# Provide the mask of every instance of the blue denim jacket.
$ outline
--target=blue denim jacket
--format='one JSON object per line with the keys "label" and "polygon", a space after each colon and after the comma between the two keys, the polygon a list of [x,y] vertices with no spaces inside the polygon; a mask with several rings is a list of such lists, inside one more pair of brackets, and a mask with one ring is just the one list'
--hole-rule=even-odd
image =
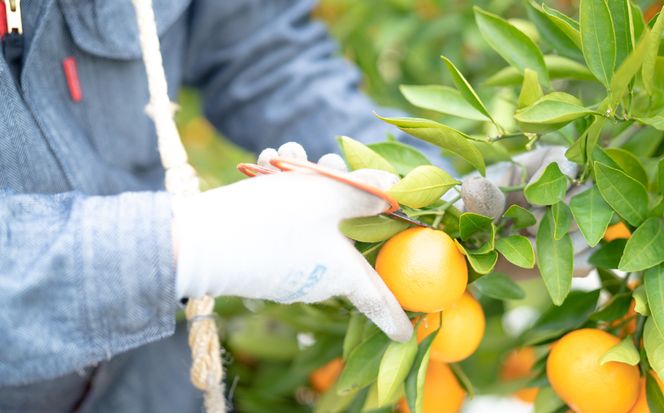
{"label": "blue denim jacket", "polygon": [[[148,95],[131,0],[23,0],[23,9],[27,46],[18,83],[5,60],[0,58],[0,412],[69,411],[85,393],[82,410],[129,412],[199,411],[200,398],[187,382],[188,356],[183,332],[175,332],[174,266],[170,242],[170,201],[162,189],[163,176],[152,123],[144,112]],[[336,49],[321,23],[308,19],[313,0],[153,0],[172,99],[183,84],[201,89],[206,116],[223,134],[253,152],[291,140],[302,142],[313,158],[336,149],[333,135],[344,134],[366,141],[383,139],[388,129],[371,114],[375,105],[358,91],[359,73],[336,54]],[[78,103],[71,98],[63,70],[63,59],[75,57],[83,98]],[[90,391],[86,390],[93,366],[98,366]]]}

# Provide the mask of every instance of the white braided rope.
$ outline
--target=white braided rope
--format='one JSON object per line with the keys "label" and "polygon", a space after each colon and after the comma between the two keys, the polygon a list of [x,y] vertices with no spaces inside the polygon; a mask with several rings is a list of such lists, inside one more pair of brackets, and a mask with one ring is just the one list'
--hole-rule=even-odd
{"label": "white braided rope", "polygon": [[[176,196],[186,196],[199,192],[199,183],[194,169],[189,165],[186,152],[183,146],[173,117],[174,107],[168,95],[168,88],[163,63],[154,13],[151,0],[132,0],[136,14],[140,42],[147,78],[150,98],[147,111],[149,116],[153,118],[158,139],[158,145],[162,163],[166,171],[166,189]],[[221,361],[221,348],[216,324],[211,316],[214,308],[214,298],[206,296],[202,298],[189,300],[186,310],[186,316],[190,323],[189,343],[192,353],[191,379],[193,384],[205,393],[205,409],[207,413],[226,413],[223,383],[223,367]]]}

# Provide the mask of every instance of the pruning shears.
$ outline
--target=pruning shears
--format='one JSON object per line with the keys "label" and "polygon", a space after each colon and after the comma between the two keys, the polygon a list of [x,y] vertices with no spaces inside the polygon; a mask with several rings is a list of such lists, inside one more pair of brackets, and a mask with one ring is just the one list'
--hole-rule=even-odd
{"label": "pruning shears", "polygon": [[316,173],[354,187],[384,200],[390,206],[383,214],[391,218],[421,227],[434,228],[430,225],[410,217],[401,209],[397,201],[391,196],[380,189],[368,184],[354,180],[349,175],[317,164],[306,160],[298,160],[280,157],[277,157],[270,160],[270,164],[277,170],[264,167],[260,165],[249,163],[241,163],[236,166],[240,172],[249,177],[254,177],[258,175],[265,175],[298,170],[304,170]]}

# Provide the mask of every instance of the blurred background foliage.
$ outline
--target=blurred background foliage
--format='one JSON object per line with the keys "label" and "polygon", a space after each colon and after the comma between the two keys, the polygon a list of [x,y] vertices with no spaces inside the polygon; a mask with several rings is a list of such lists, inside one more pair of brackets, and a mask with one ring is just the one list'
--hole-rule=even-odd
{"label": "blurred background foliage", "polygon": [[[537,31],[526,20],[525,2],[518,0],[478,0],[471,2],[459,0],[322,0],[315,12],[315,18],[325,21],[340,45],[340,53],[357,65],[364,74],[363,89],[380,105],[399,108],[415,115],[450,123],[455,127],[472,127],[476,126],[453,124],[454,120],[410,106],[399,92],[399,84],[453,84],[439,57],[443,53],[456,64],[472,84],[479,84],[507,65],[482,39],[474,22],[472,4],[507,18],[537,41],[546,55],[548,46],[537,38]],[[339,356],[351,308],[342,301],[311,306],[305,305],[280,306],[269,303],[229,298],[218,301],[217,308],[227,349],[228,382],[238,412],[310,412],[316,395],[307,385],[308,376],[312,370]],[[505,302],[484,297],[481,302],[488,317],[485,338],[475,355],[461,363],[476,388],[482,393],[508,394],[511,390],[497,387],[495,381],[501,361],[521,328],[550,305],[542,281],[538,278],[519,282],[528,295],[524,300]],[[236,146],[220,136],[200,114],[200,105],[197,92],[185,89],[181,94],[178,124],[193,164],[199,172],[205,188],[228,184],[243,177],[235,169],[236,163],[254,160],[255,155]],[[517,99],[504,89],[494,88],[481,97],[491,105],[492,113],[500,113],[501,100]],[[548,0],[546,4],[571,15],[576,15],[577,0]],[[634,1],[647,11],[658,9],[653,0]]]}

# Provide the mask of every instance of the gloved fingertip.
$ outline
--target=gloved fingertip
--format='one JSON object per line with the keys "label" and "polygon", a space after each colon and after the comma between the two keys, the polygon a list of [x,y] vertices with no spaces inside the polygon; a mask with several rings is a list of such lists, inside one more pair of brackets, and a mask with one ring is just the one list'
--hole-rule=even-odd
{"label": "gloved fingertip", "polygon": [[276,150],[272,148],[265,148],[259,155],[257,161],[257,165],[274,170],[278,169],[272,165],[271,165],[270,161],[275,158],[279,156]]}
{"label": "gloved fingertip", "polygon": [[280,157],[288,158],[290,159],[306,161],[307,160],[307,156],[306,152],[303,147],[299,143],[293,142],[287,142],[280,146],[277,152]]}
{"label": "gloved fingertip", "polygon": [[345,162],[342,157],[337,154],[333,153],[329,153],[322,156],[318,161],[318,165],[335,170],[343,172],[347,172],[348,170]]}

